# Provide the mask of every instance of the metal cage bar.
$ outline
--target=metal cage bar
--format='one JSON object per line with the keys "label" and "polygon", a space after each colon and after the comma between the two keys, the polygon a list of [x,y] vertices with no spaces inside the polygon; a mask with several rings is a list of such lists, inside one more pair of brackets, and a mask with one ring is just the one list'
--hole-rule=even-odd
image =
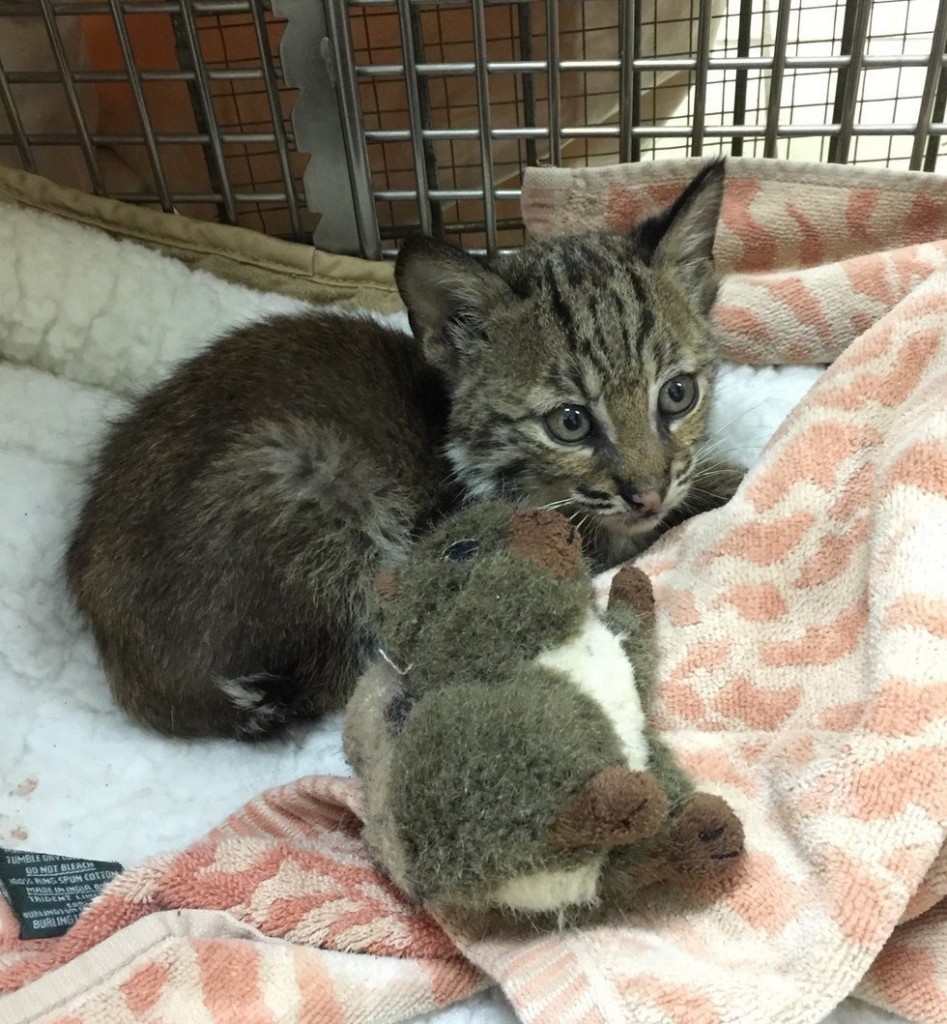
{"label": "metal cage bar", "polygon": [[791,0],[779,0],[774,41],[774,51],[766,113],[766,129],[763,154],[764,158],[772,158],[776,156],[779,114],[781,106],[783,83],[786,61],[786,52],[789,35],[789,21],[791,13]]}
{"label": "metal cage bar", "polygon": [[561,152],[562,148],[560,111],[561,105],[558,0],[546,0],[547,65],[546,69],[548,88],[548,108],[550,159],[552,165],[557,167],[561,165]]}
{"label": "metal cage bar", "polygon": [[[784,67],[791,70],[846,70],[855,63],[854,56],[848,54],[824,56],[802,55],[785,56]],[[929,58],[915,55],[873,56],[863,54],[857,61],[859,70],[894,68],[928,67]],[[423,62],[415,66],[415,74],[424,77],[467,76],[477,74],[478,68],[476,61],[459,61],[447,63]],[[774,59],[767,57],[726,57],[710,56],[705,63],[708,70],[771,70]],[[697,71],[698,57],[686,58],[636,58],[633,63],[634,71]],[[487,75],[514,73],[545,72],[549,68],[546,60],[506,60],[486,62]],[[617,59],[591,59],[587,60],[560,60],[560,71],[589,72],[621,72],[622,62]],[[358,76],[369,78],[403,78],[406,69],[403,64],[392,63],[376,65],[357,64],[354,70]],[[947,63],[947,57],[942,57],[941,63]]]}
{"label": "metal cage bar", "polygon": [[[136,69],[136,75],[143,82],[163,82],[180,81],[189,83],[195,80],[196,72],[185,68],[169,68],[160,70]],[[206,68],[206,76],[211,81],[263,80],[262,70],[255,68],[240,68],[228,69]],[[90,83],[127,82],[127,72],[103,70],[87,71],[72,69],[72,80],[78,84]],[[39,71],[34,72],[12,71],[7,73],[11,84],[61,84],[61,78],[56,73]],[[124,14],[126,8],[121,8]]]}
{"label": "metal cage bar", "polygon": [[848,10],[853,11],[851,34],[851,51],[849,57],[849,64],[839,76],[839,96],[837,105],[839,132],[829,156],[830,161],[842,163],[847,161],[854,128],[854,118],[861,73],[865,62],[865,48],[874,0],[849,0]]}
{"label": "metal cage bar", "polygon": [[[524,4],[517,7],[517,36],[521,59],[529,60],[533,57],[532,22],[529,5]],[[519,77],[522,94],[524,115],[527,127],[536,127],[536,98],[532,75],[527,74]],[[525,140],[526,161],[527,166],[537,166],[539,159],[535,139]]]}
{"label": "metal cage bar", "polygon": [[[947,111],[947,76],[943,72],[943,65],[933,107],[933,120],[940,122],[944,120],[944,116]],[[928,133],[929,137],[924,160],[923,171],[932,172],[936,169],[939,146],[939,140],[932,132],[932,128],[928,125]],[[942,7],[946,1],[942,0]]]}
{"label": "metal cage bar", "polygon": [[[890,124],[861,124],[853,126],[852,137],[871,136],[915,137],[917,133],[916,121]],[[840,134],[841,125],[811,123],[779,127],[776,136],[781,139],[807,137],[835,138]],[[705,139],[724,139],[738,137],[745,139],[766,139],[766,126],[708,126],[703,130]],[[639,126],[632,129],[633,138],[690,140],[694,131],[691,127]],[[616,126],[562,128],[562,139],[619,139],[620,129]],[[478,129],[423,129],[422,136],[424,140],[445,141],[477,140],[482,135]],[[524,128],[517,129],[492,129],[490,135],[495,140],[524,140],[549,138],[548,128]],[[65,146],[75,143],[75,135],[48,132],[40,136],[30,135],[26,137],[30,147]],[[158,143],[208,145],[211,136],[202,133],[180,134],[156,133],[155,138]],[[142,141],[137,135],[95,133],[88,136],[95,146],[130,145]],[[275,138],[272,134],[237,134],[221,133],[220,138],[224,144],[253,143],[273,143]],[[381,131],[365,131],[365,140],[372,142],[411,141],[408,131]],[[945,135],[945,122],[931,121],[926,134],[934,138]],[[6,144],[8,138],[0,135],[0,143]],[[433,197],[436,189],[428,189]]]}
{"label": "metal cage bar", "polygon": [[[748,69],[741,68],[736,70],[736,79],[734,93],[733,121],[735,126],[744,126],[747,110],[747,95],[749,82]],[[744,58],[749,56],[753,0],[740,0],[737,51],[738,57]],[[743,137],[734,137],[731,146],[731,155],[740,156],[743,152]]]}
{"label": "metal cage bar", "polygon": [[[18,17],[34,13],[32,9],[40,5],[47,6],[53,15],[75,17],[86,15],[111,15],[111,9],[109,0],[35,0],[13,0],[13,2],[0,2],[0,17]],[[249,0],[184,0],[196,16],[209,15],[221,15],[247,13]],[[173,15],[179,13],[182,0],[163,0],[157,3],[150,0],[122,0],[122,8],[125,13],[163,14]]]}
{"label": "metal cage bar", "polygon": [[637,0],[622,0],[619,9],[620,55],[627,55],[621,61],[619,85],[619,116],[620,120],[619,157],[622,162],[630,162],[633,158],[633,129],[636,123],[635,113],[636,109],[634,59],[637,44],[636,33],[638,10]]}
{"label": "metal cage bar", "polygon": [[141,76],[136,64],[125,20],[125,13],[119,0],[110,0],[110,7],[122,57],[126,70],[136,109],[141,125],[159,201],[165,212],[171,212],[173,208],[170,191],[159,154],[157,141],[145,99]]}
{"label": "metal cage bar", "polygon": [[[0,0],[0,157],[45,174],[59,162],[58,147],[70,148],[85,187],[120,198],[240,223],[276,207],[280,233],[303,239],[319,214],[314,238],[322,247],[376,257],[413,230],[454,237],[469,248],[493,255],[523,236],[516,203],[523,167],[540,163],[575,166],[680,155],[749,155],[873,163],[934,170],[947,148],[947,0],[774,0],[664,0],[660,3],[528,0]],[[114,27],[113,58],[100,66],[76,57],[71,20],[106,16]],[[32,68],[3,50],[4,17],[34,18],[51,52]],[[164,20],[176,43],[165,63],[137,66],[137,33],[141,15]],[[126,95],[127,121],[93,122],[86,89]],[[43,91],[60,99],[64,117],[45,122],[19,106]],[[111,147],[121,159],[132,154],[141,186],[134,193],[102,156]],[[199,173],[183,181],[171,148],[192,149]],[[181,94],[184,116],[175,124],[153,104]],[[290,22],[277,57],[270,32],[274,17]],[[289,127],[287,89],[300,83]],[[225,39],[232,25],[242,41],[234,50]],[[920,4],[928,4],[937,16],[919,16]],[[311,158],[304,171],[295,147]]]}
{"label": "metal cage bar", "polygon": [[[707,138],[724,139],[730,137],[746,139],[767,139],[770,133],[767,126],[746,125],[742,126],[705,126],[703,135]],[[773,139],[808,136],[837,137],[842,129],[839,125],[813,123],[778,127],[773,132]],[[636,126],[631,129],[632,138],[645,139],[667,138],[688,139],[692,137],[693,129],[688,127]],[[852,128],[852,136],[889,134],[896,136],[916,135],[917,127],[914,123],[897,124],[860,124]],[[620,128],[612,126],[561,128],[560,137],[567,139],[598,138],[620,138]],[[492,129],[490,135],[495,140],[531,140],[550,138],[549,128],[531,127],[509,129]],[[480,129],[422,129],[422,139],[432,141],[458,141],[480,139]],[[369,142],[411,142],[411,135],[408,130],[366,130],[365,137]],[[942,125],[931,121],[926,134],[941,135]],[[93,136],[95,140],[116,140],[126,137],[110,136]],[[200,141],[201,136],[186,137],[190,141]],[[67,137],[51,137],[61,142]]]}
{"label": "metal cage bar", "polygon": [[472,0],[474,47],[476,58],[476,82],[483,188],[486,246],[489,256],[495,256],[498,248],[497,219],[494,202],[495,198],[491,125],[490,89],[487,68],[487,45],[484,0]]}
{"label": "metal cage bar", "polygon": [[60,76],[60,81],[65,90],[68,106],[78,134],[79,142],[94,191],[99,195],[105,192],[89,131],[85,123],[84,116],[66,53],[56,20],[56,13],[50,0],[41,0],[41,9],[49,42]]}
{"label": "metal cage bar", "polygon": [[197,101],[195,113],[199,116],[199,122],[207,125],[208,145],[205,149],[212,158],[209,168],[213,179],[218,182],[226,221],[236,223],[236,212],[235,199],[229,179],[223,148],[223,142],[215,113],[210,83],[202,56],[193,7],[188,2],[182,2],[178,12],[188,55],[194,75],[192,83]]}
{"label": "metal cage bar", "polygon": [[703,154],[706,114],[706,96],[710,61],[711,37],[712,0],[699,0],[698,21],[698,54],[695,67],[695,87],[692,119],[693,125],[692,129],[691,152],[695,157]]}
{"label": "metal cage bar", "polygon": [[401,33],[401,43],[406,71],[405,80],[410,126],[409,134],[412,145],[418,196],[420,225],[424,234],[430,234],[432,227],[432,214],[431,201],[428,192],[427,157],[424,146],[423,124],[419,83],[419,79],[414,69],[416,65],[413,25],[413,14],[409,0],[398,0],[399,21]]}
{"label": "metal cage bar", "polygon": [[36,174],[37,168],[23,123],[13,96],[8,76],[0,59],[0,102],[9,122],[13,135],[13,139],[18,151],[21,162],[25,170]]}
{"label": "metal cage bar", "polygon": [[295,193],[294,179],[290,161],[288,140],[284,125],[276,75],[269,56],[267,35],[263,14],[263,0],[250,0],[250,11],[260,59],[261,72],[271,119],[278,160],[285,191],[285,198],[293,236],[301,240],[303,235],[300,209]]}
{"label": "metal cage bar", "polygon": [[947,42],[947,3],[941,3],[938,10],[932,40],[931,50],[919,112],[917,125],[909,165],[911,170],[920,170],[928,140],[939,82],[944,78],[943,69],[943,56]]}
{"label": "metal cage bar", "polygon": [[[631,57],[632,63],[632,109],[631,116],[633,129],[641,125],[642,117],[642,79],[638,66],[641,56],[642,14],[641,3],[635,5],[634,45]],[[641,138],[632,131],[631,148],[631,160],[636,162],[641,159]]]}
{"label": "metal cage bar", "polygon": [[372,192],[370,165],[364,136],[360,130],[362,119],[356,69],[352,60],[352,45],[346,0],[331,0],[326,5],[326,16],[334,58],[337,93],[342,116],[342,125],[354,201],[357,227],[362,253],[369,258],[378,259],[381,255],[381,240]]}

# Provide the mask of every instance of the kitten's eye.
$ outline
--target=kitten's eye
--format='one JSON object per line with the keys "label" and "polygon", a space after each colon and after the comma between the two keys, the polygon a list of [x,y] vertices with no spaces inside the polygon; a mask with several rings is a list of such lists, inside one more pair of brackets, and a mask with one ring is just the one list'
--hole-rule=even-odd
{"label": "kitten's eye", "polygon": [[554,439],[564,443],[576,443],[585,439],[593,432],[593,421],[590,413],[585,407],[577,405],[567,404],[558,407],[544,416],[544,422],[548,431]]}
{"label": "kitten's eye", "polygon": [[679,374],[668,381],[663,385],[659,393],[658,404],[659,411],[666,416],[673,417],[680,416],[689,411],[696,403],[699,391],[696,379],[691,374]]}
{"label": "kitten's eye", "polygon": [[454,542],[446,548],[442,555],[442,560],[458,562],[467,560],[474,557],[477,553],[480,545],[478,540],[472,539],[465,539]]}

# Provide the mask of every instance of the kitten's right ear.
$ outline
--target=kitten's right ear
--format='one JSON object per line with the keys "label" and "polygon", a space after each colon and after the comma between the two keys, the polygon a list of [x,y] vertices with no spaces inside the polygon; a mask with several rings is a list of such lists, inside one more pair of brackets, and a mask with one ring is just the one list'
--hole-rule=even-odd
{"label": "kitten's right ear", "polygon": [[701,312],[708,313],[716,297],[717,283],[714,267],[713,249],[723,198],[726,161],[719,159],[709,163],[699,172],[670,206],[638,225],[631,235],[639,250],[650,263],[667,267],[676,273],[694,297]]}
{"label": "kitten's right ear", "polygon": [[395,281],[406,307],[412,329],[429,361],[446,372],[450,371],[459,353],[471,351],[482,335],[482,324],[487,314],[497,303],[510,298],[512,294],[506,282],[485,264],[455,246],[422,236],[413,236],[407,240],[398,255],[395,267]]}

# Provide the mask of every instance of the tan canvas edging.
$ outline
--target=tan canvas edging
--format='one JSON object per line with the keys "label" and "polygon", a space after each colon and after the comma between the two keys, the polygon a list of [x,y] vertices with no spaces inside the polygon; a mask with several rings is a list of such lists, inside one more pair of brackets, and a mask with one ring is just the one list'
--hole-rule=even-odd
{"label": "tan canvas edging", "polygon": [[276,292],[320,304],[335,303],[387,313],[402,309],[394,282],[391,264],[326,253],[306,245],[271,238],[258,232],[157,211],[57,185],[48,179],[16,169],[0,166],[0,200],[48,212],[154,248],[195,268],[203,269],[225,280],[263,291]]}

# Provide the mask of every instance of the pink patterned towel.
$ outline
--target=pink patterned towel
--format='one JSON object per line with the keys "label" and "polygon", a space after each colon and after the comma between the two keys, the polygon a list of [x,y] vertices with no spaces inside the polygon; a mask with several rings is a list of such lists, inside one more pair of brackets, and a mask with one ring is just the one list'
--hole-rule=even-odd
{"label": "pink patterned towel", "polygon": [[352,780],[311,777],[262,795],[241,809],[203,839],[181,853],[156,857],[116,878],[63,938],[21,942],[12,912],[0,901],[0,994],[0,1022],[8,1024],[133,1024],[196,1021],[218,1024],[385,1024],[430,1011],[470,995],[487,984],[432,919],[411,905],[374,868],[359,837],[359,788]]}
{"label": "pink patterned towel", "polygon": [[[947,260],[947,179],[930,174],[873,171],[840,166],[732,158],[728,163],[725,199],[715,252],[718,269],[725,277],[715,314],[726,335],[725,357],[749,364],[829,363]],[[622,231],[674,198],[702,164],[699,160],[666,161],[583,170],[529,168],[524,183],[522,210],[527,229],[534,238],[605,228]]]}
{"label": "pink patterned towel", "polygon": [[[310,778],[260,798],[178,856],[159,858],[116,879],[63,939],[19,943],[11,916],[0,917],[0,990],[14,990],[0,1006],[2,1021],[71,1024],[190,1020],[258,1022],[396,1020],[455,1000],[496,978],[523,1021],[683,1024],[814,1024],[851,991],[924,1024],[947,1022],[947,207],[947,184],[936,177],[747,161],[731,163],[718,262],[729,276],[717,312],[734,359],[834,363],[784,425],[729,506],[675,530],[639,562],[654,580],[658,605],[662,687],[655,721],[701,784],[729,800],[747,825],[748,867],[740,886],[711,908],[668,916],[633,915],[622,928],[499,940],[443,931],[375,873],[358,840],[357,791],[351,782]],[[668,162],[581,172],[538,170],[528,175],[523,207],[533,234],[629,222],[679,189],[695,166]]]}

